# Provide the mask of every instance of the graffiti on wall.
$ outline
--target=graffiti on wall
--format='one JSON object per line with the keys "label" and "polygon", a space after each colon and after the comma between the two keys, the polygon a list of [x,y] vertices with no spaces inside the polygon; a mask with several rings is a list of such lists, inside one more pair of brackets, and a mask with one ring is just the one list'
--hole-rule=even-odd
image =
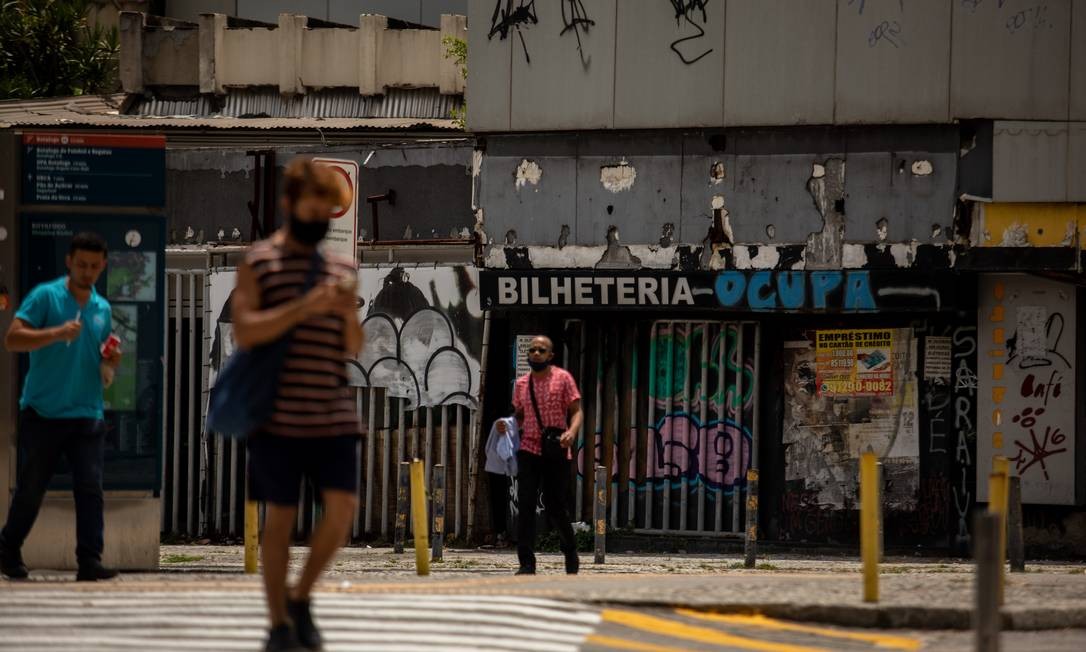
{"label": "graffiti on wall", "polygon": [[650,445],[647,452],[646,477],[655,482],[670,482],[677,488],[685,478],[691,491],[703,485],[712,491],[732,492],[745,483],[746,472],[750,465],[755,383],[753,361],[749,354],[739,358],[740,329],[734,325],[662,323],[656,327],[650,344],[649,413]]}
{"label": "graffiti on wall", "polygon": [[365,302],[362,311],[366,343],[357,359],[349,361],[352,386],[385,388],[391,396],[407,400],[409,409],[459,404],[474,408],[478,405],[479,391],[482,315],[479,306],[475,268],[466,266],[416,268],[363,268],[359,273],[361,296]]}
{"label": "graffiti on wall", "polygon": [[[359,293],[364,302],[359,314],[366,340],[362,353],[355,359],[347,361],[351,386],[384,388],[391,397],[406,399],[408,409],[459,404],[474,408],[478,403],[482,320],[474,268],[461,266],[410,269],[404,267],[359,269]],[[217,270],[209,274],[209,303],[214,326],[209,361],[209,381],[212,386],[222,365],[236,349],[230,300],[236,281],[235,270]]]}
{"label": "graffiti on wall", "polygon": [[978,419],[982,425],[978,436],[977,487],[980,501],[987,501],[987,475],[991,470],[993,457],[999,455],[1010,459],[1012,471],[1021,477],[1023,502],[1042,504],[1073,504],[1075,500],[1074,436],[1076,423],[1075,346],[1076,291],[1073,286],[1038,278],[1010,275],[995,275],[983,278],[980,288],[980,341],[987,345],[979,357],[980,413],[989,418]]}
{"label": "graffiti on wall", "polygon": [[784,410],[782,440],[785,450],[785,481],[800,484],[806,504],[832,510],[851,509],[857,504],[858,459],[863,451],[874,450],[882,461],[886,484],[885,502],[888,508],[905,511],[915,510],[919,483],[919,442],[917,385],[915,375],[915,342],[909,329],[893,329],[892,363],[894,393],[889,396],[835,396],[819,393],[816,350],[810,339],[784,343]]}
{"label": "graffiti on wall", "polygon": [[893,310],[945,311],[955,305],[955,279],[948,275],[925,277],[891,271],[847,270],[811,271],[727,270],[720,272],[700,272],[581,270],[552,271],[536,270],[483,270],[480,275],[482,303],[487,308],[619,307],[627,309],[720,309],[757,312],[802,312],[812,311],[838,313],[879,312]]}
{"label": "graffiti on wall", "polygon": [[671,42],[669,47],[685,65],[692,65],[712,52],[713,48],[696,47],[696,42],[705,37],[708,18],[707,6],[710,0],[668,0],[672,6],[677,28],[691,27],[694,33],[678,38]]}

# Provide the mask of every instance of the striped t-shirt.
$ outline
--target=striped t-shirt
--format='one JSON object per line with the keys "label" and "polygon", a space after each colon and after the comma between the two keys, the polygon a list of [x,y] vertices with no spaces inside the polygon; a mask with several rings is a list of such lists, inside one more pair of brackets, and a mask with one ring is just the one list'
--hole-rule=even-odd
{"label": "striped t-shirt", "polygon": [[[295,327],[280,376],[274,411],[268,422],[258,431],[269,434],[296,437],[315,437],[359,434],[359,422],[349,386],[345,358],[345,322],[340,316],[324,315],[310,318]],[[260,290],[260,309],[269,309],[300,297],[312,262],[312,254],[293,251],[266,240],[252,245],[246,255],[246,261],[254,273]],[[351,262],[326,256],[321,262],[313,285],[325,282],[331,275],[357,274]]]}

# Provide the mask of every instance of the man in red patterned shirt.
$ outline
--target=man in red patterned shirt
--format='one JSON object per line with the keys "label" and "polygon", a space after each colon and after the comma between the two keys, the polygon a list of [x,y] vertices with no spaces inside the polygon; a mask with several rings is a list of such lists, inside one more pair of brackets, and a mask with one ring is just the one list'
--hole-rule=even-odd
{"label": "man in red patterned shirt", "polygon": [[[521,511],[518,530],[519,575],[532,575],[536,572],[534,507],[541,487],[543,492],[543,504],[549,520],[559,533],[567,574],[577,574],[579,566],[575,537],[571,526],[567,506],[571,468],[571,448],[582,424],[581,395],[572,376],[565,370],[552,365],[554,354],[552,341],[543,335],[532,339],[528,353],[531,372],[516,380],[513,401],[518,422],[521,426],[521,445],[517,454],[518,474],[518,501]],[[498,430],[504,432],[504,423]]]}

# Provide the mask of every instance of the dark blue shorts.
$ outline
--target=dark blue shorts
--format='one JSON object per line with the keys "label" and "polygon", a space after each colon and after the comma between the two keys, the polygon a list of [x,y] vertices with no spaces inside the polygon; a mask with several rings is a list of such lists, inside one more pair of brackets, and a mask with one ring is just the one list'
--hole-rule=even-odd
{"label": "dark blue shorts", "polygon": [[319,437],[288,437],[259,433],[248,437],[249,465],[249,490],[251,499],[275,504],[294,505],[299,501],[302,478],[308,479],[316,490],[340,490],[356,493],[359,485],[358,447],[361,441],[358,435]]}

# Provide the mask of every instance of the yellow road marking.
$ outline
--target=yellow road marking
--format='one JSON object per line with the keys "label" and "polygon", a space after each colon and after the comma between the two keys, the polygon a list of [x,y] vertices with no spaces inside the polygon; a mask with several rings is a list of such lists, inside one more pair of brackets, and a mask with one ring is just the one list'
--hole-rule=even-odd
{"label": "yellow road marking", "polygon": [[761,652],[831,652],[825,648],[810,647],[752,639],[722,632],[714,629],[686,624],[674,620],[623,610],[608,609],[601,613],[603,621],[621,625],[653,634],[713,645],[730,646],[746,650],[753,650]]}
{"label": "yellow road marking", "polygon": [[826,637],[862,641],[872,643],[878,647],[911,651],[921,649],[921,641],[912,638],[871,633],[845,631],[782,621],[759,615],[712,614],[686,609],[676,609],[675,614],[695,619],[734,625],[757,627],[776,630],[811,634]]}
{"label": "yellow road marking", "polygon": [[636,652],[687,652],[685,648],[678,648],[658,645],[614,637],[604,636],[593,634],[587,637],[586,642],[601,646],[624,650],[630,650]]}

